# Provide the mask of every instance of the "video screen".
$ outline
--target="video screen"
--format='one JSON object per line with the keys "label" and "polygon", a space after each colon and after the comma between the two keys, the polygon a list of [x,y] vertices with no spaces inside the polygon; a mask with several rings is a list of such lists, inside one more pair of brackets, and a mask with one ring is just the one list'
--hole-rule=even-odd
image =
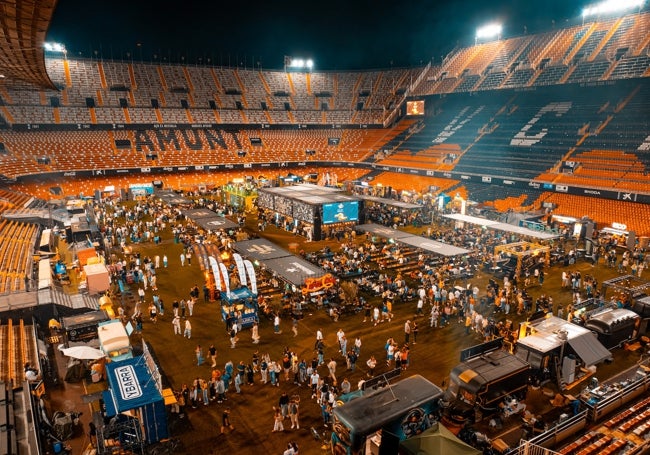
{"label": "video screen", "polygon": [[347,202],[342,202],[326,204],[323,205],[323,224],[329,224],[343,222],[354,221],[358,221],[358,201],[351,201]]}
{"label": "video screen", "polygon": [[406,106],[406,116],[421,116],[425,114],[424,100],[419,100],[415,101],[407,101]]}

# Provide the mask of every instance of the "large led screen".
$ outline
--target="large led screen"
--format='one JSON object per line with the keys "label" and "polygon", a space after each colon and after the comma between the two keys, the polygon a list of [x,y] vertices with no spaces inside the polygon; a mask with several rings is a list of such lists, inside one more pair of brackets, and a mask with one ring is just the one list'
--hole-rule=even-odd
{"label": "large led screen", "polygon": [[347,202],[341,202],[326,204],[323,205],[323,224],[329,224],[341,222],[356,221],[358,220],[358,201],[351,201]]}
{"label": "large led screen", "polygon": [[424,109],[425,109],[423,100],[419,100],[415,101],[407,101],[406,106],[406,116],[421,116],[425,113]]}

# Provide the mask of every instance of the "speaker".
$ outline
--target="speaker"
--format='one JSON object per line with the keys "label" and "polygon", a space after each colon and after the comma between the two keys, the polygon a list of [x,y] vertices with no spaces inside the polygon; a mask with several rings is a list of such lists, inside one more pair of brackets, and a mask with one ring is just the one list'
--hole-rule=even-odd
{"label": "speaker", "polygon": [[122,108],[128,108],[128,104],[126,98],[119,98],[119,106]]}
{"label": "speaker", "polygon": [[245,157],[246,155],[246,151],[242,150],[240,150],[237,152],[239,157]]}
{"label": "speaker", "polygon": [[217,108],[216,104],[214,100],[209,100],[208,102],[210,109],[216,110]]}
{"label": "speaker", "polygon": [[181,107],[185,109],[189,109],[189,105],[187,100],[183,99],[180,100],[181,106]]}
{"label": "speaker", "polygon": [[151,107],[155,109],[158,109],[159,107],[159,101],[156,99],[151,99]]}
{"label": "speaker", "polygon": [[241,101],[235,101],[236,109],[241,110],[243,109],[243,105],[242,105]]}
{"label": "speaker", "polygon": [[85,98],[86,106],[88,108],[95,108],[95,102],[94,98],[90,97],[86,97],[88,98]]}

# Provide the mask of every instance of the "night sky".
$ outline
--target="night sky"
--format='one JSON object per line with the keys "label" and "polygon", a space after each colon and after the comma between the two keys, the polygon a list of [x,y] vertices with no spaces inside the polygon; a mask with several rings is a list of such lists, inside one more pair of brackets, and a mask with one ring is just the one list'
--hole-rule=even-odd
{"label": "night sky", "polygon": [[432,60],[437,62],[457,45],[473,44],[476,28],[489,22],[498,21],[504,24],[503,36],[508,37],[547,30],[580,20],[581,10],[588,2],[560,0],[537,2],[518,0],[492,2],[479,0],[456,1],[416,0],[391,1],[377,0],[331,0],[324,2],[288,0],[262,2],[258,0],[238,1],[189,0],[172,2],[168,0],[149,2],[141,0],[59,0],[47,37],[48,41],[62,42],[66,45],[69,55],[98,56],[102,54],[104,58],[146,60],[156,59],[194,63],[199,62],[223,65],[282,69],[284,55],[314,59],[316,69],[331,70],[381,68],[412,66]]}

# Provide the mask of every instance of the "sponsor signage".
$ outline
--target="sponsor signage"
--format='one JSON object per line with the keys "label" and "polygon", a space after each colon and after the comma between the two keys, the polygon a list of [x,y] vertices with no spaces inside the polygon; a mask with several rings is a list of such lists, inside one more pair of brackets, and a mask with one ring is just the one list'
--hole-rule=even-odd
{"label": "sponsor signage", "polygon": [[126,401],[136,399],[142,397],[142,390],[138,382],[134,367],[131,365],[126,365],[115,368],[114,372],[117,380],[117,385],[122,399]]}

